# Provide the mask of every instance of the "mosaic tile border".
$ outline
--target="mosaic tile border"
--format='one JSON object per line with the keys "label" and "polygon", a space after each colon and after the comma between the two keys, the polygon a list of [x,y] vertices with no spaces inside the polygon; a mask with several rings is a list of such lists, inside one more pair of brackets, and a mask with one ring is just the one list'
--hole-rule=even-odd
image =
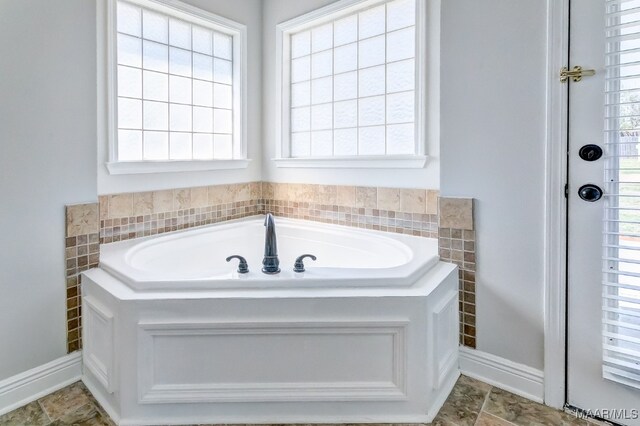
{"label": "mosaic tile border", "polygon": [[423,237],[438,238],[438,229],[437,216],[419,213],[407,213],[367,208],[362,208],[288,201],[280,200],[265,200],[265,211],[271,212],[277,216],[321,222],[372,230],[390,232]]}
{"label": "mosaic tile border", "polygon": [[264,213],[264,205],[261,200],[250,200],[211,206],[135,216],[100,220],[100,244],[108,243],[143,237],[181,230],[260,214]]}
{"label": "mosaic tile border", "polygon": [[441,260],[458,264],[460,268],[460,344],[476,348],[475,297],[475,234],[473,230],[473,204],[471,199],[440,198],[437,190],[257,182],[201,187],[99,196],[99,202],[67,207],[66,261],[67,265],[67,345],[69,353],[82,347],[81,333],[80,272],[98,265],[100,244],[137,238],[201,226],[264,213],[268,211],[280,216],[438,239]]}
{"label": "mosaic tile border", "polygon": [[438,220],[438,190],[351,186],[275,183],[264,182],[263,187],[263,195],[265,203],[265,209],[279,216],[316,221],[360,228],[392,232],[424,237],[437,238]]}
{"label": "mosaic tile border", "polygon": [[439,194],[437,190],[421,189],[409,189],[374,187],[304,184],[280,183],[263,182],[263,198],[267,200],[306,203],[325,206],[322,210],[332,211],[337,207],[348,207],[352,208],[391,211],[395,212],[397,217],[401,213],[438,215],[438,198]]}
{"label": "mosaic tile border", "polygon": [[100,235],[100,243],[108,243],[186,229],[263,213],[262,190],[262,182],[251,182],[247,183],[222,185],[158,191],[108,195],[99,197]]}
{"label": "mosaic tile border", "polygon": [[82,348],[82,323],[80,273],[87,270],[98,266],[99,260],[98,203],[66,206],[65,259],[66,297],[67,349],[69,353]]}
{"label": "mosaic tile border", "polygon": [[475,310],[476,306],[476,290],[475,271],[476,267],[475,240],[475,232],[471,230],[467,230],[447,228],[439,228],[439,254],[442,261],[453,263],[459,267],[459,302],[460,324],[460,343],[471,348],[476,348],[476,314]]}
{"label": "mosaic tile border", "polygon": [[439,205],[439,220],[440,226],[438,236],[439,255],[442,261],[454,263],[459,267],[459,286],[460,344],[476,349],[476,237],[474,228],[474,217],[473,200],[469,198],[459,198],[441,197]]}

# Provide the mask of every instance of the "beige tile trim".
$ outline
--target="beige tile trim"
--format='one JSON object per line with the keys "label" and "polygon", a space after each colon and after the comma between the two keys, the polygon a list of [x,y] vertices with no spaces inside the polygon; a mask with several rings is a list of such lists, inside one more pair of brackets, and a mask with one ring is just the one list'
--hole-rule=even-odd
{"label": "beige tile trim", "polygon": [[265,210],[273,213],[278,216],[315,221],[359,228],[398,233],[409,235],[432,238],[438,238],[437,218],[433,215],[429,215],[421,213],[405,213],[378,209],[316,204],[312,203],[277,200],[265,200]]}
{"label": "beige tile trim", "polygon": [[99,258],[99,207],[98,203],[84,204],[66,206],[65,264],[66,290],[67,346],[68,353],[78,350],[82,347],[82,333],[80,273],[87,270],[98,266]]}
{"label": "beige tile trim", "polygon": [[412,189],[381,187],[326,185],[286,183],[263,182],[263,196],[265,200],[274,200],[325,205],[334,205],[355,208],[375,209],[407,213],[415,213],[437,215],[438,197],[439,191],[430,189]]}
{"label": "beige tile trim", "polygon": [[90,203],[88,204],[79,204],[66,206],[66,237],[74,237],[80,235],[84,235],[98,232],[99,224],[99,220],[98,203]]}
{"label": "beige tile trim", "polygon": [[172,212],[194,208],[202,208],[224,204],[235,203],[242,201],[258,200],[262,198],[262,182],[257,182],[188,188],[184,188],[156,191],[107,195],[99,197],[100,201],[100,220],[135,217],[153,214]]}
{"label": "beige tile trim", "polygon": [[469,198],[462,198],[440,197],[439,204],[439,223],[441,228],[446,228],[468,230],[474,230],[473,209],[473,199]]}
{"label": "beige tile trim", "polygon": [[476,349],[476,259],[476,240],[474,220],[474,200],[469,198],[440,197],[439,202],[439,253],[441,260],[456,264],[459,268],[459,282],[460,344]]}

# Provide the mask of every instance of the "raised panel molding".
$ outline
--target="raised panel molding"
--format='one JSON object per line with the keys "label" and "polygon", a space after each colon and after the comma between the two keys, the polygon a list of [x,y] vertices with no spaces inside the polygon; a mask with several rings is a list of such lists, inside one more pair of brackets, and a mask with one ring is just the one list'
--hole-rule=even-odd
{"label": "raised panel molding", "polygon": [[112,312],[91,297],[84,297],[83,303],[85,307],[85,332],[83,354],[83,364],[107,390],[110,394],[115,391],[114,369],[115,351],[114,332],[114,318]]}
{"label": "raised panel molding", "polygon": [[434,383],[433,388],[438,389],[443,385],[452,370],[458,367],[458,346],[457,337],[459,333],[458,295],[458,291],[452,291],[436,306],[432,314],[433,334],[433,348],[434,360],[433,365]]}
{"label": "raised panel molding", "polygon": [[[389,321],[343,321],[252,322],[198,322],[170,323],[142,322],[138,324],[138,402],[143,404],[229,402],[360,401],[398,401],[407,399],[407,373],[406,369],[408,320]],[[167,356],[165,351],[155,350],[162,338],[165,345],[168,339],[175,339],[177,345],[183,343],[186,336],[206,338],[208,344],[215,344],[214,340],[229,337],[252,339],[267,336],[286,338],[290,336],[304,336],[307,343],[319,339],[331,346],[330,339],[335,338],[335,350],[341,349],[345,355],[350,350],[338,340],[341,336],[358,337],[369,346],[377,345],[376,349],[388,349],[390,358],[388,365],[383,365],[391,372],[390,380],[373,381],[349,380],[280,382],[272,381],[257,382],[243,381],[227,381],[200,383],[157,383],[156,362],[172,362],[159,357]],[[390,348],[380,345],[380,338],[389,340]],[[332,356],[337,357],[341,353],[332,351],[326,354],[328,360]],[[183,359],[175,362],[189,362]],[[361,363],[360,368],[367,367]],[[324,366],[313,366],[320,369]],[[300,365],[296,368],[306,368]]]}

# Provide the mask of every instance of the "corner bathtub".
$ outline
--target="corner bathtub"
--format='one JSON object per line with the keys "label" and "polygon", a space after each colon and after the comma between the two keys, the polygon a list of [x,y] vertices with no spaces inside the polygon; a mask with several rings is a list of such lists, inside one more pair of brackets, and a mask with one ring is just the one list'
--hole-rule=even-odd
{"label": "corner bathtub", "polygon": [[[276,226],[281,274],[269,275],[261,273],[264,239],[263,216],[101,246],[100,268],[84,272],[82,280],[84,382],[113,418],[121,425],[221,423],[424,423],[432,420],[458,377],[458,290],[456,266],[438,260],[436,240],[276,217]],[[235,253],[248,259],[249,274],[237,274],[237,260],[227,264],[226,257]],[[294,258],[306,253],[317,255],[317,262],[305,259],[305,273],[293,273]]]}
{"label": "corner bathtub", "polygon": [[[276,217],[276,231],[278,243],[281,273],[274,275],[267,275],[261,272],[264,247],[265,230],[263,217],[220,224],[215,226],[108,244],[101,248],[100,266],[137,291],[215,289],[318,287],[409,286],[438,262],[437,240],[381,232],[365,231],[353,228]],[[294,259],[305,253],[317,255],[317,261],[305,260],[306,272],[299,274],[293,272]],[[250,270],[248,274],[237,274],[237,259],[228,264],[225,259],[234,253],[246,257]]]}

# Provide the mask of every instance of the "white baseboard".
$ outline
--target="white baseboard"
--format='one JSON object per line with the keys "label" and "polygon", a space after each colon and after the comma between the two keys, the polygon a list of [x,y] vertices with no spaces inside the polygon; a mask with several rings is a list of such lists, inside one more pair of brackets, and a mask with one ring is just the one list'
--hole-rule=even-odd
{"label": "white baseboard", "polygon": [[4,380],[0,381],[0,415],[4,414],[29,403],[61,388],[80,380],[82,373],[82,359],[81,352],[74,352],[43,365],[37,367]]}
{"label": "white baseboard", "polygon": [[460,355],[459,360],[461,373],[468,376],[479,380],[536,402],[543,403],[544,397],[544,376],[543,371],[521,364],[484,352],[464,347],[460,347]]}

